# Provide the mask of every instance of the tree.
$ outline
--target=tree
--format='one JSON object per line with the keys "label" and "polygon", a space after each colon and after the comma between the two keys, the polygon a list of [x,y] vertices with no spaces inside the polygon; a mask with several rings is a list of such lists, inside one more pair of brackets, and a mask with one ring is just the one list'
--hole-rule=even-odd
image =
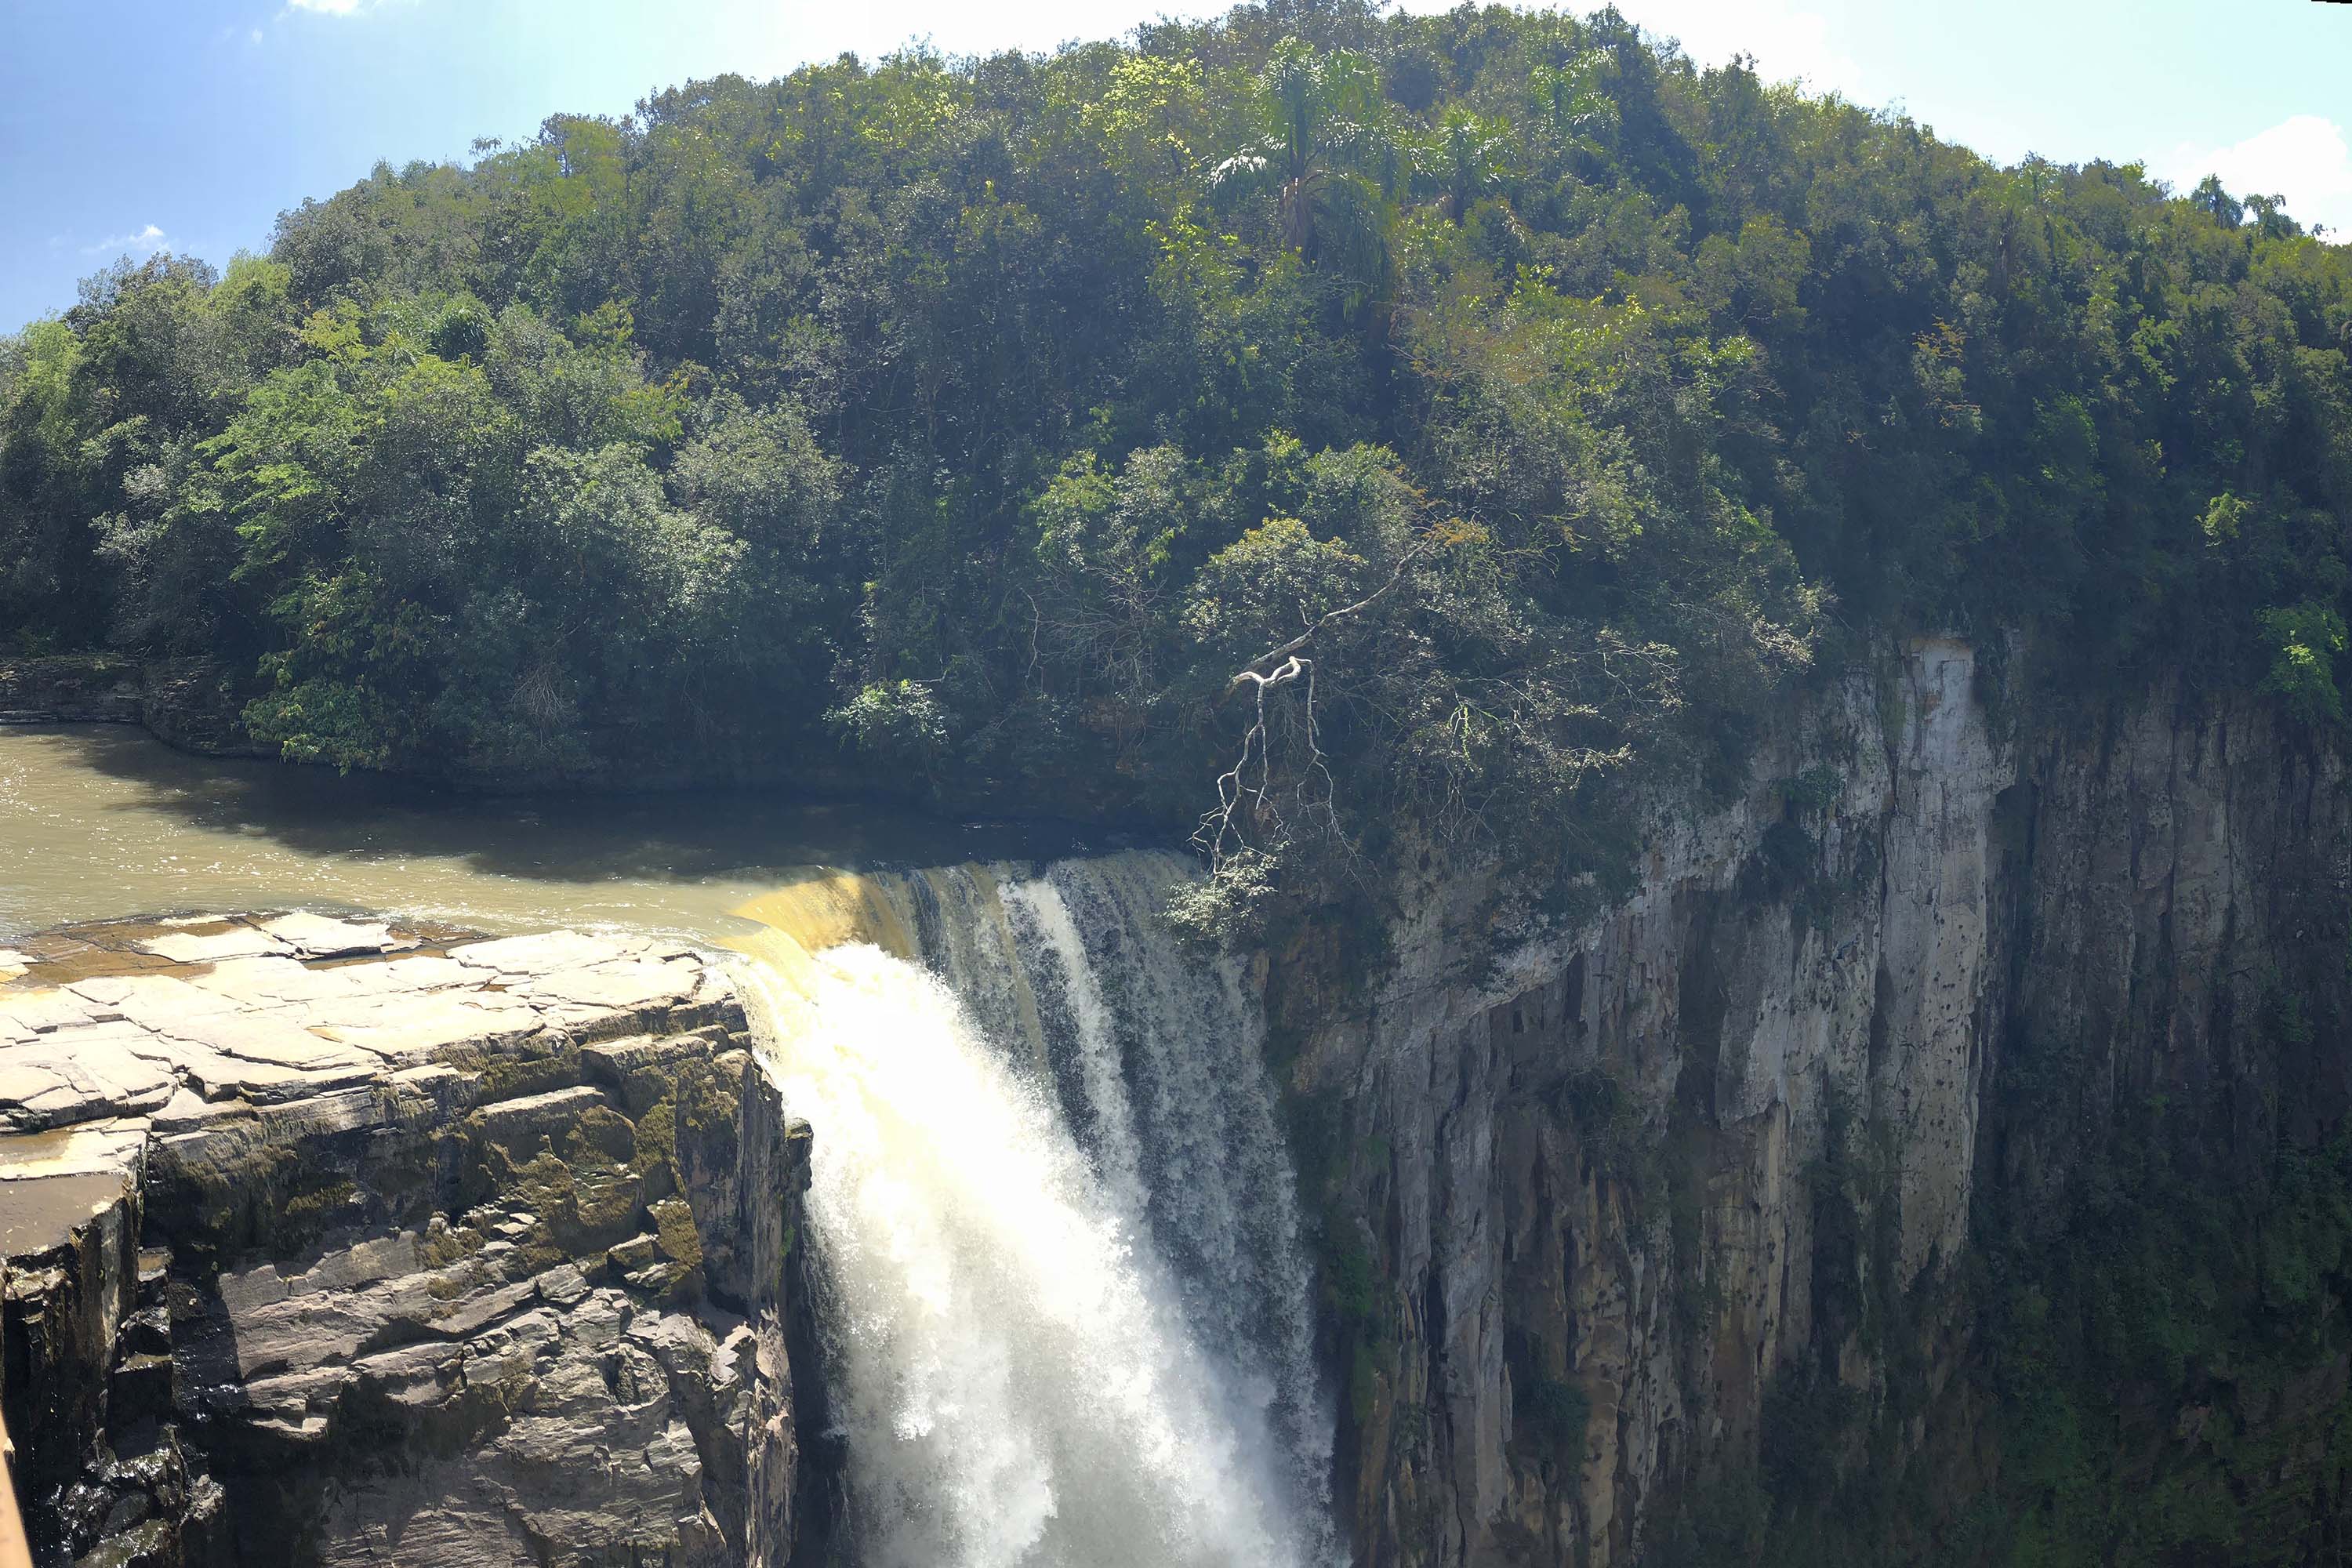
{"label": "tree", "polygon": [[2283,699],[2291,712],[2306,724],[2341,723],[2346,717],[2334,664],[2347,647],[2346,622],[2333,605],[2305,601],[2294,605],[2263,610],[2259,617],[2263,635],[2274,650],[2264,687]]}
{"label": "tree", "polygon": [[1584,49],[1562,64],[1538,64],[1528,72],[1528,89],[1535,121],[1561,153],[1599,152],[1601,134],[1618,120],[1617,104],[1600,89],[1610,61],[1604,51]]}
{"label": "tree", "polygon": [[1475,203],[1502,184],[1507,166],[1505,153],[1508,139],[1502,126],[1462,105],[1447,108],[1429,145],[1423,179],[1434,191],[1439,209],[1449,221],[1460,224]]}
{"label": "tree", "polygon": [[1278,44],[1258,79],[1259,136],[1211,170],[1211,189],[1224,201],[1271,196],[1281,242],[1342,278],[1351,302],[1360,303],[1386,289],[1391,262],[1388,234],[1396,194],[1407,171],[1405,154],[1391,126],[1375,67],[1360,55],[1344,49],[1322,56],[1294,37]]}
{"label": "tree", "polygon": [[110,267],[72,311],[0,344],[0,632],[13,647],[210,657],[244,684],[255,728],[293,755],[373,767],[596,778],[650,752],[680,770],[861,768],[956,797],[1191,826],[1226,781],[1259,909],[1380,876],[1384,844],[1509,852],[1527,891],[1610,867],[1636,784],[1737,784],[1763,706],[1823,647],[1929,626],[2000,636],[2074,668],[2182,670],[2326,716],[2334,623],[2352,606],[2352,262],[2265,198],[2168,192],[2134,163],[1991,165],[1910,121],[1684,59],[1614,14],[1390,13],[1352,3],[1151,26],[1129,42],[952,60],[924,50],[662,90],[625,120],[565,116],[469,163],[390,165],[285,216],[267,258]]}
{"label": "tree", "polygon": [[2245,207],[2225,190],[2218,174],[2209,174],[2198,184],[2190,196],[2191,203],[2225,227],[2235,229],[2243,222]]}

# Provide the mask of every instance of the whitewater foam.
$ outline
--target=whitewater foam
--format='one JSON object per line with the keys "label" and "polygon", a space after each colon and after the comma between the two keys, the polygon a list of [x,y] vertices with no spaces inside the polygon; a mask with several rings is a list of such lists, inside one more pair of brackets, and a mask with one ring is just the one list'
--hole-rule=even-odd
{"label": "whitewater foam", "polygon": [[919,964],[863,942],[831,948],[804,963],[747,972],[769,1066],[793,1110],[816,1128],[809,1215],[832,1318],[824,1328],[829,1394],[848,1453],[851,1536],[858,1560],[882,1568],[1300,1566],[1333,1560],[1328,1490],[1330,1416],[1313,1373],[1306,1263],[1255,1016],[1236,971],[1188,959],[1158,926],[1156,912],[1181,863],[1164,856],[1058,863],[1038,878],[972,867],[892,880],[880,895],[923,949]]}

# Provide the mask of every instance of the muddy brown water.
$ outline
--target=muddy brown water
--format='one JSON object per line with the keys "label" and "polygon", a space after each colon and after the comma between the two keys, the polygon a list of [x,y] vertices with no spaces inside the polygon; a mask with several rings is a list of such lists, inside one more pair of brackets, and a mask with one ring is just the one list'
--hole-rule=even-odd
{"label": "muddy brown water", "polygon": [[374,776],[181,753],[128,725],[0,727],[0,942],[70,922],[165,915],[292,909],[384,914],[499,934],[559,928],[623,927],[719,939],[754,928],[729,912],[817,867],[871,869],[985,860],[1044,859],[1118,846],[1062,823],[962,823],[850,805],[798,803],[736,791],[646,795],[466,796]]}

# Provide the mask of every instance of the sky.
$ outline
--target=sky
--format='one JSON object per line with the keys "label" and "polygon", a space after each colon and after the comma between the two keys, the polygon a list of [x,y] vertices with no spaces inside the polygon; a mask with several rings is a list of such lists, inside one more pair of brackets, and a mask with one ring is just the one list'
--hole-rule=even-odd
{"label": "sky", "polygon": [[[851,50],[872,59],[913,38],[953,55],[1118,35],[1150,18],[1223,10],[1195,0],[0,0],[0,331],[72,304],[76,280],[118,256],[172,250],[224,264],[236,250],[265,248],[278,212],[351,184],[379,160],[465,159],[476,137],[528,137],[550,112],[622,113],[649,90],[726,70],[761,78]],[[2352,237],[2352,5],[2304,0],[1964,0],[1938,6],[1859,0],[1618,0],[1622,13],[1709,64],[1745,51],[1765,74],[1905,112],[2003,163],[2034,153],[2060,162],[2136,159],[2182,187],[2214,171],[2232,190],[2284,194],[2292,215]]]}

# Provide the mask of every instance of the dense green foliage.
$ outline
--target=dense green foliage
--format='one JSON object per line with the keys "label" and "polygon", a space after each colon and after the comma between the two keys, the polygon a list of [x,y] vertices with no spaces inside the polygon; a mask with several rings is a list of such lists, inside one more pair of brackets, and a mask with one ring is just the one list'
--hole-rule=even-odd
{"label": "dense green foliage", "polygon": [[[1915,123],[1663,53],[1622,19],[1468,8],[1429,17],[1285,0],[1044,58],[845,59],[763,84],[728,77],[655,95],[625,121],[557,115],[523,145],[482,144],[474,165],[391,168],[284,216],[268,252],[213,271],[168,256],[90,279],[77,307],[0,342],[0,651],[213,659],[241,687],[251,732],[299,761],[498,779],[625,778],[646,759],[810,778],[837,764],[878,787],[1202,827],[1221,876],[1176,912],[1227,935],[1403,847],[1507,848],[1538,900],[1623,870],[1630,784],[1731,781],[1773,693],[1888,634],[1953,630],[2029,650],[2082,682],[2158,665],[2272,693],[2305,725],[2339,726],[2352,561],[2352,250],[2300,231],[2270,197],[2169,192],[2134,164],[1994,166]],[[2275,1503],[2278,1441],[2347,1471],[2341,1393],[2284,1424],[2255,1419],[2343,1353],[2352,1298],[2352,1157],[2339,1140],[2216,1173],[2151,1121],[2075,1161],[2040,1210],[1981,1215],[1972,1291],[1990,1418],[2001,1452],[1964,1528],[1922,1540],[1940,1455],[1907,1447],[1905,1368],[1875,1412],[1825,1374],[1774,1393],[1764,1469],[1693,1503],[1661,1549],[1674,1562],[2217,1560]],[[1819,1184],[1824,1322],[1893,1351],[1919,1333],[1863,1203],[1873,1155],[1839,1146]],[[1378,1342],[1371,1261],[1334,1231],[1325,1307],[1347,1343]],[[1794,821],[1767,837],[1750,891],[1819,915]],[[1591,1414],[1574,1386],[1529,1386],[1529,1429],[1565,1450]],[[1597,1143],[1615,1112],[1598,1089],[1570,1108]],[[2063,1074],[2018,1091],[2066,1102]]]}
{"label": "dense green foliage", "polygon": [[1914,123],[1664,54],[1614,14],[1383,16],[1358,4],[1276,5],[1047,57],[847,58],[764,84],[727,77],[656,94],[624,121],[564,116],[465,167],[391,168],[284,216],[268,257],[118,267],[0,349],[0,634],[24,649],[214,655],[251,685],[250,728],[294,758],[447,773],[576,777],[654,748],[792,766],[841,753],[877,781],[1189,823],[1210,803],[1231,915],[1318,863],[1326,873],[1389,837],[1510,847],[1538,883],[1616,863],[1607,806],[1643,769],[1727,779],[1764,698],[1842,643],[1891,630],[2031,627],[2072,667],[2186,659],[2215,679],[2269,683],[2312,722],[2336,722],[2352,497],[2352,258],[2214,184],[2177,198],[2133,165],[1995,167]]}

